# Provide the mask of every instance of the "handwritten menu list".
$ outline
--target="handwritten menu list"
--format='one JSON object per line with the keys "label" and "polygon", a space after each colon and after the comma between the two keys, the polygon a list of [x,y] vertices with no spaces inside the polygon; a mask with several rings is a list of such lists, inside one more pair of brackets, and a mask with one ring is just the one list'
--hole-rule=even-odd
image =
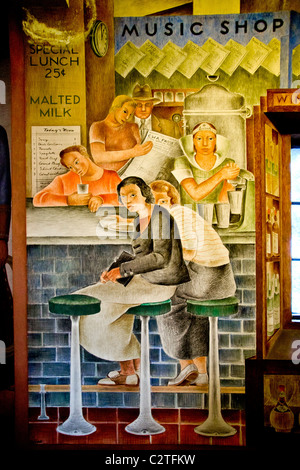
{"label": "handwritten menu list", "polygon": [[80,126],[32,126],[32,194],[35,194],[46,186],[58,175],[66,172],[66,168],[61,165],[59,154],[62,149],[73,145],[77,145],[81,144]]}

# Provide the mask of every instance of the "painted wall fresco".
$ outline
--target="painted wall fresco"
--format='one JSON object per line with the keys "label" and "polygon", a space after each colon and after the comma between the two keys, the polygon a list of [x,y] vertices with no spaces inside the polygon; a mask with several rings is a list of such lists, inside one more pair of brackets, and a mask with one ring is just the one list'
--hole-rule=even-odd
{"label": "painted wall fresco", "polygon": [[[249,152],[247,125],[253,114],[253,108],[268,88],[288,87],[297,76],[297,15],[282,12],[250,15],[120,18],[114,20],[114,99],[104,111],[100,105],[105,91],[90,96],[85,77],[97,72],[86,68],[84,50],[91,47],[99,62],[97,73],[106,54],[106,39],[109,34],[101,22],[95,24],[90,45],[83,34],[84,26],[81,22],[80,46],[69,45],[62,50],[51,44],[41,47],[40,42],[30,38],[26,46],[27,102],[27,163],[28,202],[27,215],[28,285],[28,316],[30,407],[39,407],[45,386],[47,407],[60,408],[69,406],[68,390],[59,387],[69,385],[71,333],[69,316],[58,317],[49,311],[49,300],[60,295],[79,294],[93,295],[103,302],[102,311],[81,321],[81,363],[84,405],[88,408],[139,407],[139,393],[113,393],[100,387],[137,386],[139,379],[140,323],[124,313],[130,305],[172,298],[176,317],[163,321],[150,320],[151,385],[164,387],[194,384],[194,388],[207,385],[208,326],[189,317],[187,322],[186,298],[222,298],[234,294],[239,300],[238,312],[233,318],[219,318],[220,364],[221,386],[235,389],[222,395],[222,408],[244,410],[245,358],[255,354],[255,231],[253,157]],[[153,394],[153,406],[165,408],[207,408],[207,395],[203,393],[180,394],[164,392]],[[172,228],[172,237],[158,237],[159,250],[147,245],[141,234],[144,215],[150,218],[151,231],[160,232],[162,222],[154,217],[151,206],[155,201],[161,218],[177,219],[180,235]],[[169,257],[176,252],[172,273],[189,276],[189,290],[173,288],[173,284],[183,285],[187,279],[171,279]],[[181,329],[190,325],[191,330],[180,350],[174,351],[168,340],[177,340]],[[137,118],[150,111],[152,118],[151,129],[139,129]],[[86,108],[88,99],[93,99],[99,107],[99,115],[87,116]],[[200,194],[199,185],[221,175],[223,179]],[[191,237],[186,236],[187,226],[179,223],[185,218],[198,228]],[[110,269],[112,263],[125,253],[136,256]],[[51,57],[60,61],[48,77],[46,72]],[[115,352],[127,342],[133,347],[129,355]],[[192,353],[193,333],[203,335],[201,347],[197,343]],[[128,289],[115,281],[134,275]],[[210,141],[210,150],[205,153],[197,138]],[[128,185],[140,205],[128,203]],[[165,262],[153,270],[159,254]],[[164,183],[157,191],[153,190],[156,179]],[[152,199],[145,199],[149,187],[153,188]],[[203,255],[205,244],[210,253],[207,260]],[[151,271],[157,271],[155,279],[151,277]],[[206,291],[198,292],[200,283]],[[171,202],[172,191],[177,203]],[[147,185],[134,178],[139,176]],[[107,321],[103,324],[103,311]]]}

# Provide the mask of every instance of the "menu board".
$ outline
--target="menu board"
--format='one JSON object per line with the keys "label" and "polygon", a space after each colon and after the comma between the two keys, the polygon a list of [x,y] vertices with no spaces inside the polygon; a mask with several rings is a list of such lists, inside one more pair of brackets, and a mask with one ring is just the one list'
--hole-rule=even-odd
{"label": "menu board", "polygon": [[32,195],[43,189],[46,186],[58,175],[66,172],[66,168],[61,165],[59,154],[62,149],[74,145],[80,145],[81,141],[80,126],[31,126],[32,148]]}

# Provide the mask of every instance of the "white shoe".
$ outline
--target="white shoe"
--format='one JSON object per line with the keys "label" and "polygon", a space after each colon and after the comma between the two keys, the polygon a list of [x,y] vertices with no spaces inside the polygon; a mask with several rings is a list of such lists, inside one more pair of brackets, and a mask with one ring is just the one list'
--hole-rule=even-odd
{"label": "white shoe", "polygon": [[108,373],[107,377],[99,380],[98,383],[100,385],[105,385],[114,386],[118,385],[137,386],[139,383],[139,378],[137,374],[127,375],[120,374],[120,372],[118,371],[112,371]]}
{"label": "white shoe", "polygon": [[197,378],[192,383],[191,381],[191,385],[199,385],[197,386],[203,385],[207,385],[208,383],[208,374],[206,373],[199,373]]}
{"label": "white shoe", "polygon": [[187,366],[178,374],[179,375],[175,378],[170,380],[168,383],[169,386],[180,385],[188,385],[192,382],[196,380],[198,376],[198,371],[197,367],[193,364],[191,364]]}

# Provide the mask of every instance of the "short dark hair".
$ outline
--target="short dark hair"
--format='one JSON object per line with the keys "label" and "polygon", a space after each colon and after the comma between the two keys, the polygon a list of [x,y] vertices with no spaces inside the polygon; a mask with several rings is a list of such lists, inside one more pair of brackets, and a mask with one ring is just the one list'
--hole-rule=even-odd
{"label": "short dark hair", "polygon": [[137,185],[139,188],[141,192],[142,196],[146,198],[145,201],[147,203],[155,203],[155,199],[151,190],[150,186],[148,186],[142,178],[134,176],[131,176],[126,178],[119,183],[117,187],[117,191],[119,198],[120,196],[120,192],[121,188],[127,186],[131,184]]}

